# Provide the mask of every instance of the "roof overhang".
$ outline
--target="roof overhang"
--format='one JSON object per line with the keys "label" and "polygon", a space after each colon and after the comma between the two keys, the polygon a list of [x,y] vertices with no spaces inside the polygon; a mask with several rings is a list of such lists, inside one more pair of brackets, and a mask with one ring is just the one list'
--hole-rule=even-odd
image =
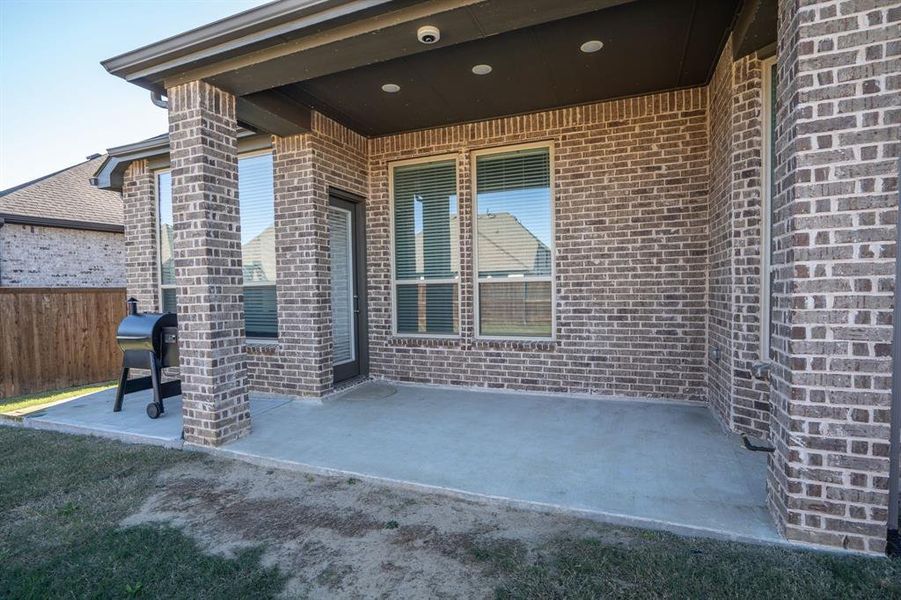
{"label": "roof overhang", "polygon": [[760,55],[765,56],[774,54],[777,37],[777,10],[778,0],[744,0],[741,10],[736,20],[733,37],[733,58],[737,59],[756,51]]}
{"label": "roof overhang", "polygon": [[[124,174],[130,164],[138,160],[149,160],[153,169],[163,169],[169,166],[170,143],[168,134],[162,134],[158,136],[130,144],[108,149],[107,156],[91,179],[91,183],[98,188],[122,192]],[[247,129],[242,128],[238,130],[238,153],[262,150],[271,146],[271,138],[267,135],[263,135]]]}
{"label": "roof overhang", "polygon": [[[634,1],[630,0],[519,0],[515,2],[499,2],[495,0],[280,0],[238,14],[104,61],[102,65],[112,74],[156,92],[165,93],[166,87],[202,78],[240,97],[298,81],[451,45]],[[416,43],[409,33],[430,19],[448,15],[456,25],[453,37],[430,46]]]}
{"label": "roof overhang", "polygon": [[[736,53],[774,35],[775,0],[436,0],[279,0],[104,61],[103,66],[112,74],[159,94],[188,81],[202,80],[237,96],[238,123],[256,131],[285,136],[309,130],[311,107],[365,135],[377,135],[689,87],[706,84],[729,32],[736,31]],[[486,56],[504,63],[505,69],[477,84],[466,78],[473,57]],[[411,85],[389,106],[378,95],[382,76],[403,77]],[[606,35],[611,43],[590,63],[577,51],[580,42]],[[417,42],[417,29],[425,24],[441,27],[441,40],[431,45]],[[397,127],[402,114],[433,112],[407,121]],[[536,90],[542,97],[530,102],[522,99]],[[460,111],[464,99],[478,107]],[[390,121],[390,125],[374,124],[371,119]]]}

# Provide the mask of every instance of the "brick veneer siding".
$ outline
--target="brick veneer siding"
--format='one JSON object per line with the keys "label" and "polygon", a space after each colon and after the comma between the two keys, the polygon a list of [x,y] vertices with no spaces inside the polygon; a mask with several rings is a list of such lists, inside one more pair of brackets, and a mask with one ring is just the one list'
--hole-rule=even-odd
{"label": "brick veneer siding", "polygon": [[734,62],[732,66],[732,147],[731,162],[732,184],[732,260],[733,268],[732,305],[733,316],[732,323],[732,429],[767,438],[769,433],[770,410],[769,381],[752,378],[751,368],[756,362],[769,360],[768,352],[761,352],[761,294],[762,278],[766,276],[762,271],[762,253],[768,250],[762,247],[763,169],[764,138],[763,133],[763,96],[762,63],[754,54]]}
{"label": "brick veneer siding", "polygon": [[184,438],[188,442],[203,445],[218,445],[246,434],[250,427],[250,420],[244,348],[243,280],[238,196],[235,97],[203,82],[191,82],[168,89],[172,183],[172,205],[174,236],[173,250],[178,298],[180,369],[182,384]]}
{"label": "brick veneer siding", "polygon": [[[706,89],[693,89],[372,139],[369,144],[370,184],[367,213],[371,374],[395,380],[564,392],[579,392],[701,400],[706,398],[705,371],[708,159]],[[557,341],[550,342],[487,341],[474,339],[470,154],[474,149],[550,139],[554,144]],[[391,331],[391,262],[388,178],[390,161],[444,153],[458,154],[461,287],[461,339],[445,340],[393,337]]]}
{"label": "brick veneer siding", "polygon": [[770,472],[772,508],[788,539],[876,552],[883,551],[886,533],[891,321],[899,143],[898,99],[901,88],[900,2],[781,0],[779,4],[778,115],[775,256],[776,275],[772,430],[776,449]]}
{"label": "brick veneer siding", "polygon": [[751,55],[733,62],[731,39],[724,49],[709,87],[710,101],[710,221],[709,242],[710,270],[708,283],[710,292],[708,339],[709,349],[719,349],[719,360],[708,357],[709,404],[726,428],[766,437],[769,429],[769,413],[768,382],[751,378],[751,366],[765,357],[760,356],[761,231],[762,119],[762,84],[760,60]]}
{"label": "brick veneer siding", "polygon": [[[733,251],[731,185],[732,178],[731,167],[732,143],[731,135],[732,115],[732,79],[731,44],[727,44],[709,85],[710,188],[709,193],[709,227],[708,250],[709,255],[708,354],[708,390],[710,407],[726,427],[731,426],[733,360],[731,326],[732,328]],[[714,351],[720,352],[717,360],[713,355]]]}
{"label": "brick veneer siding", "polygon": [[124,236],[120,233],[82,230],[7,223],[0,228],[0,286],[17,287],[121,287],[125,286]]}
{"label": "brick veneer siding", "polygon": [[131,163],[123,175],[123,210],[125,237],[125,256],[127,288],[128,296],[136,298],[139,304],[139,310],[146,312],[159,310],[159,278],[156,215],[156,193],[154,176],[146,160],[139,160]]}
{"label": "brick veneer siding", "polygon": [[328,224],[329,188],[335,188],[365,198],[368,190],[368,175],[365,138],[318,113],[313,113],[310,133],[286,138],[275,138],[273,147],[279,340],[275,345],[248,346],[252,388],[259,390],[306,396],[320,396],[332,387],[332,348]]}

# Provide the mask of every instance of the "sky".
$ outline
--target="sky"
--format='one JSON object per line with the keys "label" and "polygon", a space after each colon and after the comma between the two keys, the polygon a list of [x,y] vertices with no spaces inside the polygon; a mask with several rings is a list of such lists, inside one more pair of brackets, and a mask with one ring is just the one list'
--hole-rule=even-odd
{"label": "sky", "polygon": [[100,65],[100,61],[264,3],[258,0],[0,0],[0,191],[83,161],[87,155],[163,133],[167,130],[166,111],[152,105],[148,91],[111,75]]}

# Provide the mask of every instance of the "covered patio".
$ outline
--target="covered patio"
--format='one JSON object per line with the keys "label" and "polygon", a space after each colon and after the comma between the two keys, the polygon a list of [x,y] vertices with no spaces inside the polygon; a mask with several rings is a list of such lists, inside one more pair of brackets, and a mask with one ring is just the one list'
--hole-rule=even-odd
{"label": "covered patio", "polygon": [[[113,149],[95,175],[96,186],[123,192],[129,294],[145,312],[176,312],[182,403],[166,415],[178,443],[263,462],[360,475],[748,539],[776,539],[763,504],[787,540],[880,554],[886,546],[889,468],[888,383],[897,198],[895,116],[897,48],[890,45],[899,12],[888,5],[762,0],[410,0],[280,0],[104,61],[107,71],[148,90],[154,103],[168,111],[169,133]],[[774,450],[768,457],[739,450],[738,432],[762,439]],[[373,384],[336,394],[348,381],[367,377],[430,387]],[[287,396],[322,400],[278,403]],[[465,390],[507,389],[511,395]]]}
{"label": "covered patio", "polygon": [[[254,425],[251,434],[208,452],[262,465],[385,481],[391,484],[543,510],[562,510],[609,522],[754,542],[778,542],[780,538],[766,508],[766,455],[744,451],[737,436],[725,433],[707,408],[698,404],[465,390],[370,381],[319,400],[295,400],[252,392],[249,406]],[[172,447],[201,448],[183,442],[180,398],[169,400],[165,416],[151,421],[143,412],[148,398],[130,394],[121,413],[112,413],[114,389],[51,407],[24,420],[29,427],[90,434]]]}

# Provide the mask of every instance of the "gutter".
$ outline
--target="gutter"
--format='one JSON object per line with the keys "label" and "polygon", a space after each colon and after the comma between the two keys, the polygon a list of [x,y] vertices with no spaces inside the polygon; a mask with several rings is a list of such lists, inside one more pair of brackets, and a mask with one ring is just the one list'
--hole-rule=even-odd
{"label": "gutter", "polygon": [[[154,91],[164,92],[163,88],[152,74],[163,65],[168,69],[184,70],[187,66],[200,60],[209,59],[223,52],[241,52],[267,45],[276,45],[285,41],[285,37],[310,28],[327,26],[343,18],[350,18],[372,8],[391,9],[392,0],[281,0],[259,6],[103,61],[102,66],[110,73]],[[401,4],[414,4],[423,0],[407,0]]]}
{"label": "gutter", "polygon": [[[901,305],[898,286],[901,281],[901,262],[898,257],[898,251],[901,247],[901,218],[899,218],[896,225],[895,290],[894,294],[893,321],[891,410],[889,464],[889,497],[886,553],[892,557],[901,557],[901,534],[899,530],[899,504],[901,500],[899,493],[901,486]],[[898,199],[899,217],[901,216],[901,190],[898,190]],[[899,174],[901,176],[901,158],[898,162]]]}
{"label": "gutter", "polygon": [[94,231],[117,233],[124,233],[124,226],[115,224],[85,221],[52,218],[12,214],[0,213],[0,228],[5,224],[14,224],[38,226],[59,228]]}

